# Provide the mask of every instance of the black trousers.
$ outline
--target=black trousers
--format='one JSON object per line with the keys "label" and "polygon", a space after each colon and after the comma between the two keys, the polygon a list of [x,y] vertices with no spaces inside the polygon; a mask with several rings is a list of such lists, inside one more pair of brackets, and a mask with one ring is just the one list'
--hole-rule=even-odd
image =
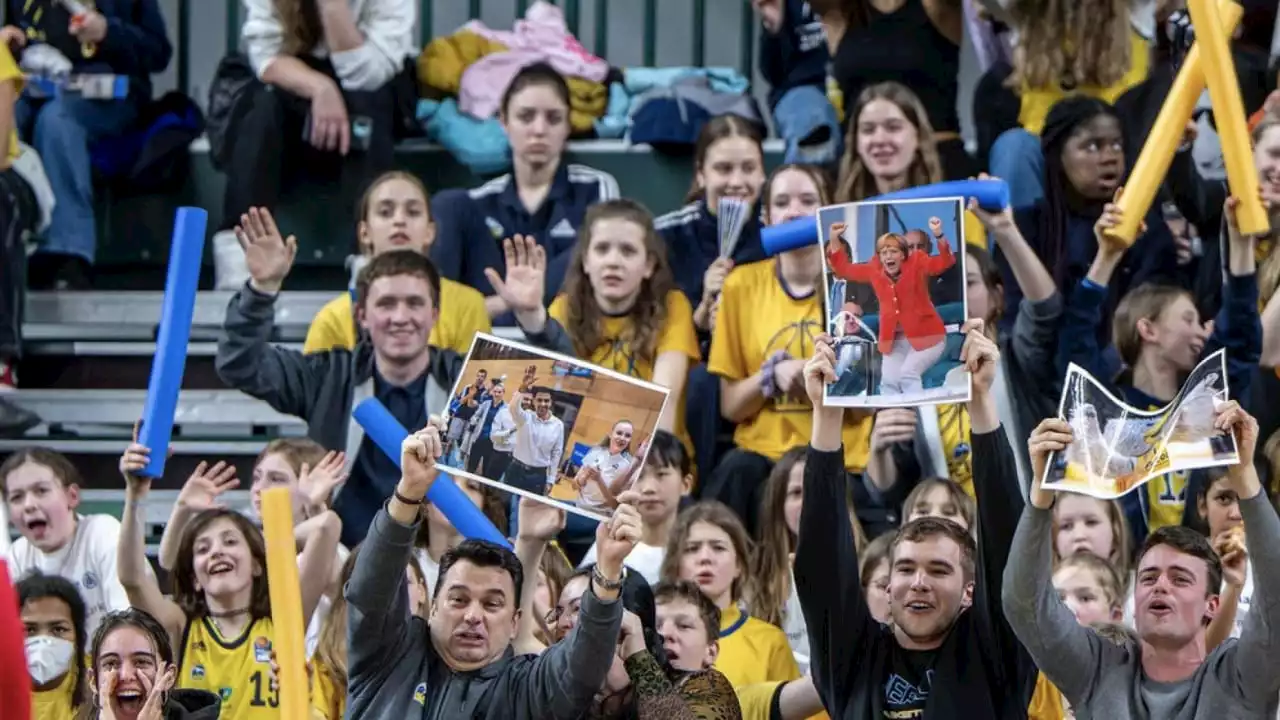
{"label": "black trousers", "polygon": [[20,357],[22,340],[22,327],[26,286],[26,257],[25,239],[38,223],[39,207],[30,185],[13,169],[0,171],[0,360],[15,360]]}
{"label": "black trousers", "polygon": [[[355,228],[355,204],[371,181],[393,167],[396,111],[394,79],[375,91],[343,91],[348,118],[365,117],[372,122],[367,149],[358,149],[354,140],[347,155],[318,150],[303,139],[310,117],[310,101],[280,88],[255,81],[246,89],[247,109],[228,133],[232,139],[226,169],[227,181],[221,230],[233,228],[249,207],[258,206],[274,210],[285,192],[303,185],[334,203],[324,203],[341,209],[341,217],[333,219],[347,229]],[[300,58],[314,69],[337,80],[332,64],[327,60]]]}
{"label": "black trousers", "polygon": [[534,467],[513,459],[506,469],[502,477],[502,483],[536,495],[547,495],[547,489],[548,467]]}
{"label": "black trousers", "polygon": [[491,457],[494,452],[492,443],[488,435],[483,435],[475,440],[472,444],[466,467],[466,471],[475,474],[482,461],[486,477],[498,478],[500,474],[496,475],[492,473],[493,462]]}

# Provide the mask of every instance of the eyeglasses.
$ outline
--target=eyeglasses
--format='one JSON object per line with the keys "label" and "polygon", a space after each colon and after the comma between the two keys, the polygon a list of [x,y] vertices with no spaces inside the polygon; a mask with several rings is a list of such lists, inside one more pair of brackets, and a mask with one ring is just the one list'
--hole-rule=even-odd
{"label": "eyeglasses", "polygon": [[551,626],[556,625],[563,618],[567,617],[575,624],[581,609],[580,601],[574,601],[567,607],[555,607],[548,612],[544,619],[546,625]]}

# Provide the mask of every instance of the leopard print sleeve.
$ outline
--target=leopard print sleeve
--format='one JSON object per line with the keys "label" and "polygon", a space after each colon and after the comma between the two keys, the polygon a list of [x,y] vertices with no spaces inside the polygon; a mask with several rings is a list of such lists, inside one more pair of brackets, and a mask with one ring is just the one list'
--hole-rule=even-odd
{"label": "leopard print sleeve", "polygon": [[715,669],[685,675],[675,684],[649,652],[638,652],[625,661],[625,667],[634,689],[638,716],[641,720],[741,720],[741,713],[736,694],[727,679]]}

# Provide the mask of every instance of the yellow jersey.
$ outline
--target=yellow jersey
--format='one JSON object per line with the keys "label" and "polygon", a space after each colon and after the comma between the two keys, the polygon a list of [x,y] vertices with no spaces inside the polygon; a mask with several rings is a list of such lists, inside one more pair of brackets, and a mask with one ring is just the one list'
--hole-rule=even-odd
{"label": "yellow jersey", "polygon": [[[629,315],[618,317],[604,316],[601,344],[585,359],[594,364],[632,377],[653,381],[654,361],[637,356],[629,342],[632,332],[633,320]],[[668,353],[678,353],[687,357],[691,367],[700,361],[700,354],[691,305],[684,293],[677,289],[669,292],[665,300],[666,318],[655,347],[654,359]],[[678,403],[675,421],[675,433],[692,457],[693,447],[685,422],[685,393],[679,397],[670,399]],[[566,296],[558,295],[551,305],[547,313],[563,325],[568,321],[568,302]]]}
{"label": "yellow jersey", "polygon": [[[778,275],[777,260],[773,259],[735,267],[724,282],[708,363],[709,372],[731,382],[747,379],[759,371],[764,362],[777,351],[784,351],[794,359],[807,360],[813,352],[815,338],[824,332],[821,303],[822,287],[808,297],[796,298],[787,291]],[[734,432],[734,444],[743,449],[776,461],[789,449],[810,443],[813,406],[805,399],[780,397],[768,401],[756,415],[738,424]],[[871,414],[846,413],[843,437],[846,469],[859,471],[865,467],[870,446]]]}
{"label": "yellow jersey", "polygon": [[937,405],[938,422],[948,477],[957,484],[971,497],[975,497],[972,472],[971,429],[967,407],[962,404]]}
{"label": "yellow jersey", "polygon": [[1070,95],[1085,95],[1103,100],[1112,104],[1128,89],[1143,82],[1147,76],[1150,62],[1149,42],[1137,32],[1130,29],[1130,66],[1119,81],[1107,87],[1080,86],[1066,92],[1059,84],[1040,88],[1022,87],[1019,123],[1024,129],[1035,135],[1040,134],[1049,111],[1058,101]]}
{"label": "yellow jersey", "polygon": [[[7,45],[0,44],[0,82],[12,82],[14,86],[14,92],[15,100],[21,93],[24,86],[24,77]],[[20,150],[18,134],[16,128],[10,131],[10,136],[6,139],[8,144],[7,153],[0,167],[7,168],[16,157],[20,154]]]}
{"label": "yellow jersey", "polygon": [[73,667],[58,685],[48,690],[32,692],[32,720],[75,720],[74,692],[76,681],[76,674]]}
{"label": "yellow jersey", "polygon": [[1065,720],[1067,716],[1065,708],[1065,701],[1060,692],[1044,674],[1039,673],[1034,693],[1029,705],[1027,714],[1028,720]]}
{"label": "yellow jersey", "polygon": [[221,698],[220,719],[225,720],[278,720],[280,716],[278,690],[272,690],[270,656],[274,639],[274,630],[271,618],[259,618],[253,621],[238,638],[224,640],[208,616],[190,620],[184,632],[177,688],[208,690]]}
{"label": "yellow jersey", "polygon": [[801,677],[799,668],[784,632],[778,627],[762,620],[742,613],[738,607],[731,606],[722,611],[719,639],[719,653],[713,666],[724,675],[735,688],[773,681],[789,681]]}
{"label": "yellow jersey", "polygon": [[316,657],[313,664],[311,691],[311,716],[317,720],[342,720],[345,714],[345,702],[346,688],[338,686],[329,675],[329,667]]}
{"label": "yellow jersey", "polygon": [[[450,349],[465,355],[469,352],[475,333],[490,333],[492,325],[484,304],[484,295],[470,287],[441,277],[439,315],[428,339],[429,345]],[[310,354],[335,349],[353,349],[357,342],[357,327],[353,311],[353,292],[346,292],[322,307],[313,320],[304,342],[304,353]]]}

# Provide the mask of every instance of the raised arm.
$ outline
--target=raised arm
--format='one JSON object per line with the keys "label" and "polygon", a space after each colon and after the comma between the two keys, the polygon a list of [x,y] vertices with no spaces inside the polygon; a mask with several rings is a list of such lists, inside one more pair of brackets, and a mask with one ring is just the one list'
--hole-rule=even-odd
{"label": "raised arm", "polygon": [[252,207],[235,230],[245,251],[251,280],[232,297],[227,309],[223,335],[218,344],[215,365],[219,376],[227,385],[266,402],[278,411],[307,419],[324,380],[331,355],[325,352],[306,355],[272,345],[275,301],[296,254],[297,242],[295,237],[283,238],[268,211]]}
{"label": "raised arm", "polygon": [[211,467],[202,460],[181,489],[162,534],[158,554],[158,564],[163,570],[170,571],[174,568],[183,533],[193,518],[202,511],[219,506],[218,499],[221,494],[238,486],[235,466],[220,460]]}
{"label": "raised arm", "polygon": [[835,380],[835,355],[828,336],[823,335],[815,342],[815,353],[805,366],[805,388],[814,408],[812,435],[804,472],[804,495],[796,555],[793,567],[797,593],[806,623],[811,653],[810,671],[824,706],[834,713],[842,712],[851,697],[858,664],[866,659],[868,636],[877,629],[863,594],[853,532],[846,509],[846,474],[842,444],[843,408],[823,406],[823,386]]}
{"label": "raised arm", "polygon": [[134,441],[121,457],[119,468],[126,482],[125,502],[117,556],[117,574],[132,606],[145,611],[161,623],[176,646],[180,644],[188,619],[182,610],[162,593],[146,559],[144,534],[145,512],[143,505],[150,488],[150,480],[139,475],[149,462],[150,450],[137,443],[137,432],[135,428]]}
{"label": "raised arm", "polygon": [[580,613],[577,625],[566,639],[549,648],[530,664],[527,686],[530,694],[526,705],[533,717],[562,720],[576,720],[588,707],[604,681],[616,650],[624,611],[618,595],[623,581],[624,559],[641,537],[641,519],[634,505],[639,498],[638,492],[630,491],[619,498],[621,503],[608,520],[598,524],[596,535],[597,559],[587,591],[582,596]]}
{"label": "raised arm", "polygon": [[[1103,308],[1108,296],[1108,285],[1123,259],[1127,248],[1113,239],[1108,232],[1121,223],[1122,212],[1118,204],[1113,202],[1106,205],[1094,228],[1098,249],[1094,260],[1086,276],[1071,295],[1061,322],[1056,366],[1058,376],[1064,375],[1070,363],[1074,363],[1084,368],[1096,377],[1103,378],[1106,374],[1102,367],[1102,351],[1097,342],[1097,329],[1101,322]],[[1119,188],[1116,193],[1117,201],[1122,192]]]}
{"label": "raised arm", "polygon": [[435,463],[443,453],[439,428],[434,423],[406,438],[402,445],[402,475],[391,498],[375,516],[358,556],[350,579],[344,591],[348,604],[349,677],[354,681],[355,677],[379,673],[391,657],[397,657],[403,644],[409,642],[405,632],[411,618],[405,573],[418,527],[422,502],[437,476]]}
{"label": "raised arm", "polygon": [[1109,642],[1101,641],[1095,632],[1078,624],[1072,612],[1064,605],[1052,583],[1052,511],[1055,495],[1039,488],[1050,453],[1063,451],[1071,441],[1071,427],[1062,419],[1046,419],[1035,429],[1029,441],[1033,472],[1030,502],[1023,511],[1004,573],[1002,592],[1004,615],[1019,640],[1036,663],[1072,705],[1079,707],[1089,698],[1106,668],[1106,653],[1122,651]]}
{"label": "raised arm", "polygon": [[[545,619],[537,616],[534,598],[538,584],[539,568],[549,542],[563,530],[566,521],[565,512],[553,506],[528,498],[520,498],[518,506],[518,534],[515,545],[515,552],[524,570],[524,582],[521,589],[521,617],[512,649],[518,654],[541,653],[547,646],[535,635],[540,629],[546,632]],[[557,598],[551,598],[553,605]]]}
{"label": "raised arm", "polygon": [[1238,689],[1253,699],[1256,707],[1263,707],[1273,699],[1280,688],[1280,677],[1274,670],[1280,662],[1280,520],[1262,488],[1252,459],[1257,451],[1258,422],[1232,401],[1222,408],[1215,420],[1215,428],[1235,434],[1241,462],[1227,469],[1228,482],[1239,498],[1240,511],[1244,521],[1247,552],[1251,559],[1254,583],[1254,594],[1236,645],[1235,663],[1223,666],[1234,670],[1234,677],[1224,678],[1224,685]]}
{"label": "raised arm", "polygon": [[1248,388],[1257,369],[1263,348],[1263,331],[1258,312],[1259,291],[1256,270],[1256,240],[1240,233],[1236,219],[1237,198],[1229,197],[1224,206],[1227,229],[1227,275],[1224,279],[1222,305],[1215,320],[1213,331],[1205,345],[1204,354],[1210,354],[1220,347],[1227,350],[1228,385],[1233,397],[1245,397],[1249,395]]}
{"label": "raised arm", "polygon": [[333,583],[334,567],[343,523],[333,510],[326,510],[298,524],[295,535],[303,544],[298,560],[304,622],[309,622],[321,598]]}

